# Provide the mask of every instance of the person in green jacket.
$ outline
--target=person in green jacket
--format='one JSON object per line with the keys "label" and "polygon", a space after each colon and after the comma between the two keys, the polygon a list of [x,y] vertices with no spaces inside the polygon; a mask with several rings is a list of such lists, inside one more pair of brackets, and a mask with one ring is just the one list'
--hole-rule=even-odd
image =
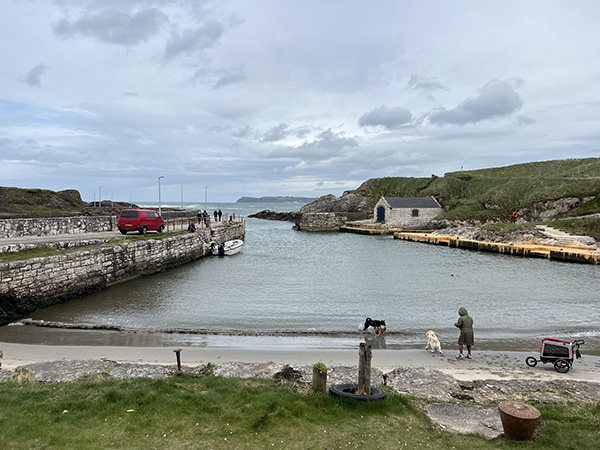
{"label": "person in green jacket", "polygon": [[469,316],[465,307],[461,307],[458,311],[460,317],[454,325],[460,329],[460,335],[458,340],[459,348],[459,353],[457,356],[458,359],[464,359],[465,357],[463,354],[463,345],[466,345],[468,353],[466,357],[468,359],[472,359],[471,352],[471,348],[474,344],[473,319]]}

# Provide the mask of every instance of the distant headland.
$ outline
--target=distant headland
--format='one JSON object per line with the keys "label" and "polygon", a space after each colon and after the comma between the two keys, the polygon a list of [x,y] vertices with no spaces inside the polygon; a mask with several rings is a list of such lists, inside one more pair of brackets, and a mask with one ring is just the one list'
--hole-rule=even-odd
{"label": "distant headland", "polygon": [[255,197],[242,197],[237,200],[237,203],[310,203],[318,198],[299,197],[285,196],[264,196],[259,198]]}

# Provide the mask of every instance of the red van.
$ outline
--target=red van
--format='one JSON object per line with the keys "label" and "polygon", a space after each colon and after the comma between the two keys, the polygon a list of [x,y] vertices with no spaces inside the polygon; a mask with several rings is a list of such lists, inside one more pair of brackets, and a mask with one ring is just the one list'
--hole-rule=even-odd
{"label": "red van", "polygon": [[146,234],[147,231],[157,231],[162,234],[164,227],[164,221],[156,211],[140,209],[124,209],[120,214],[118,221],[118,226],[119,230],[122,234],[126,234],[129,231],[137,231],[141,234]]}

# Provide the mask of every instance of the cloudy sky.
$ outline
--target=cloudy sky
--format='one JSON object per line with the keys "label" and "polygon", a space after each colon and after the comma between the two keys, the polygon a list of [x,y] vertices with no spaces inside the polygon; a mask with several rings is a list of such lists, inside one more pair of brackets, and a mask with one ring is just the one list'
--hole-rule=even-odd
{"label": "cloudy sky", "polygon": [[241,196],[287,195],[312,197],[354,189],[369,178],[389,176],[426,177],[434,174],[544,160],[600,156],[600,2],[592,0],[574,2],[546,0],[535,1],[383,0],[372,2],[353,0],[214,0],[0,0],[0,185],[58,190],[77,189],[88,202],[100,191],[104,200],[156,201],[160,175],[162,200],[179,202],[183,186],[184,201],[218,201],[235,201]]}

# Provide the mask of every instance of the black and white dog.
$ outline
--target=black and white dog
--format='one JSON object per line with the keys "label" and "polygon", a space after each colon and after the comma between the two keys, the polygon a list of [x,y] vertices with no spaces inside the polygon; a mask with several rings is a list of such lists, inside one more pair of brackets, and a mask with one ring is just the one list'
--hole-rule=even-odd
{"label": "black and white dog", "polygon": [[374,320],[370,318],[366,318],[366,320],[363,327],[363,331],[366,331],[369,327],[373,327],[376,335],[381,336],[385,334],[386,330],[386,324],[384,320]]}

